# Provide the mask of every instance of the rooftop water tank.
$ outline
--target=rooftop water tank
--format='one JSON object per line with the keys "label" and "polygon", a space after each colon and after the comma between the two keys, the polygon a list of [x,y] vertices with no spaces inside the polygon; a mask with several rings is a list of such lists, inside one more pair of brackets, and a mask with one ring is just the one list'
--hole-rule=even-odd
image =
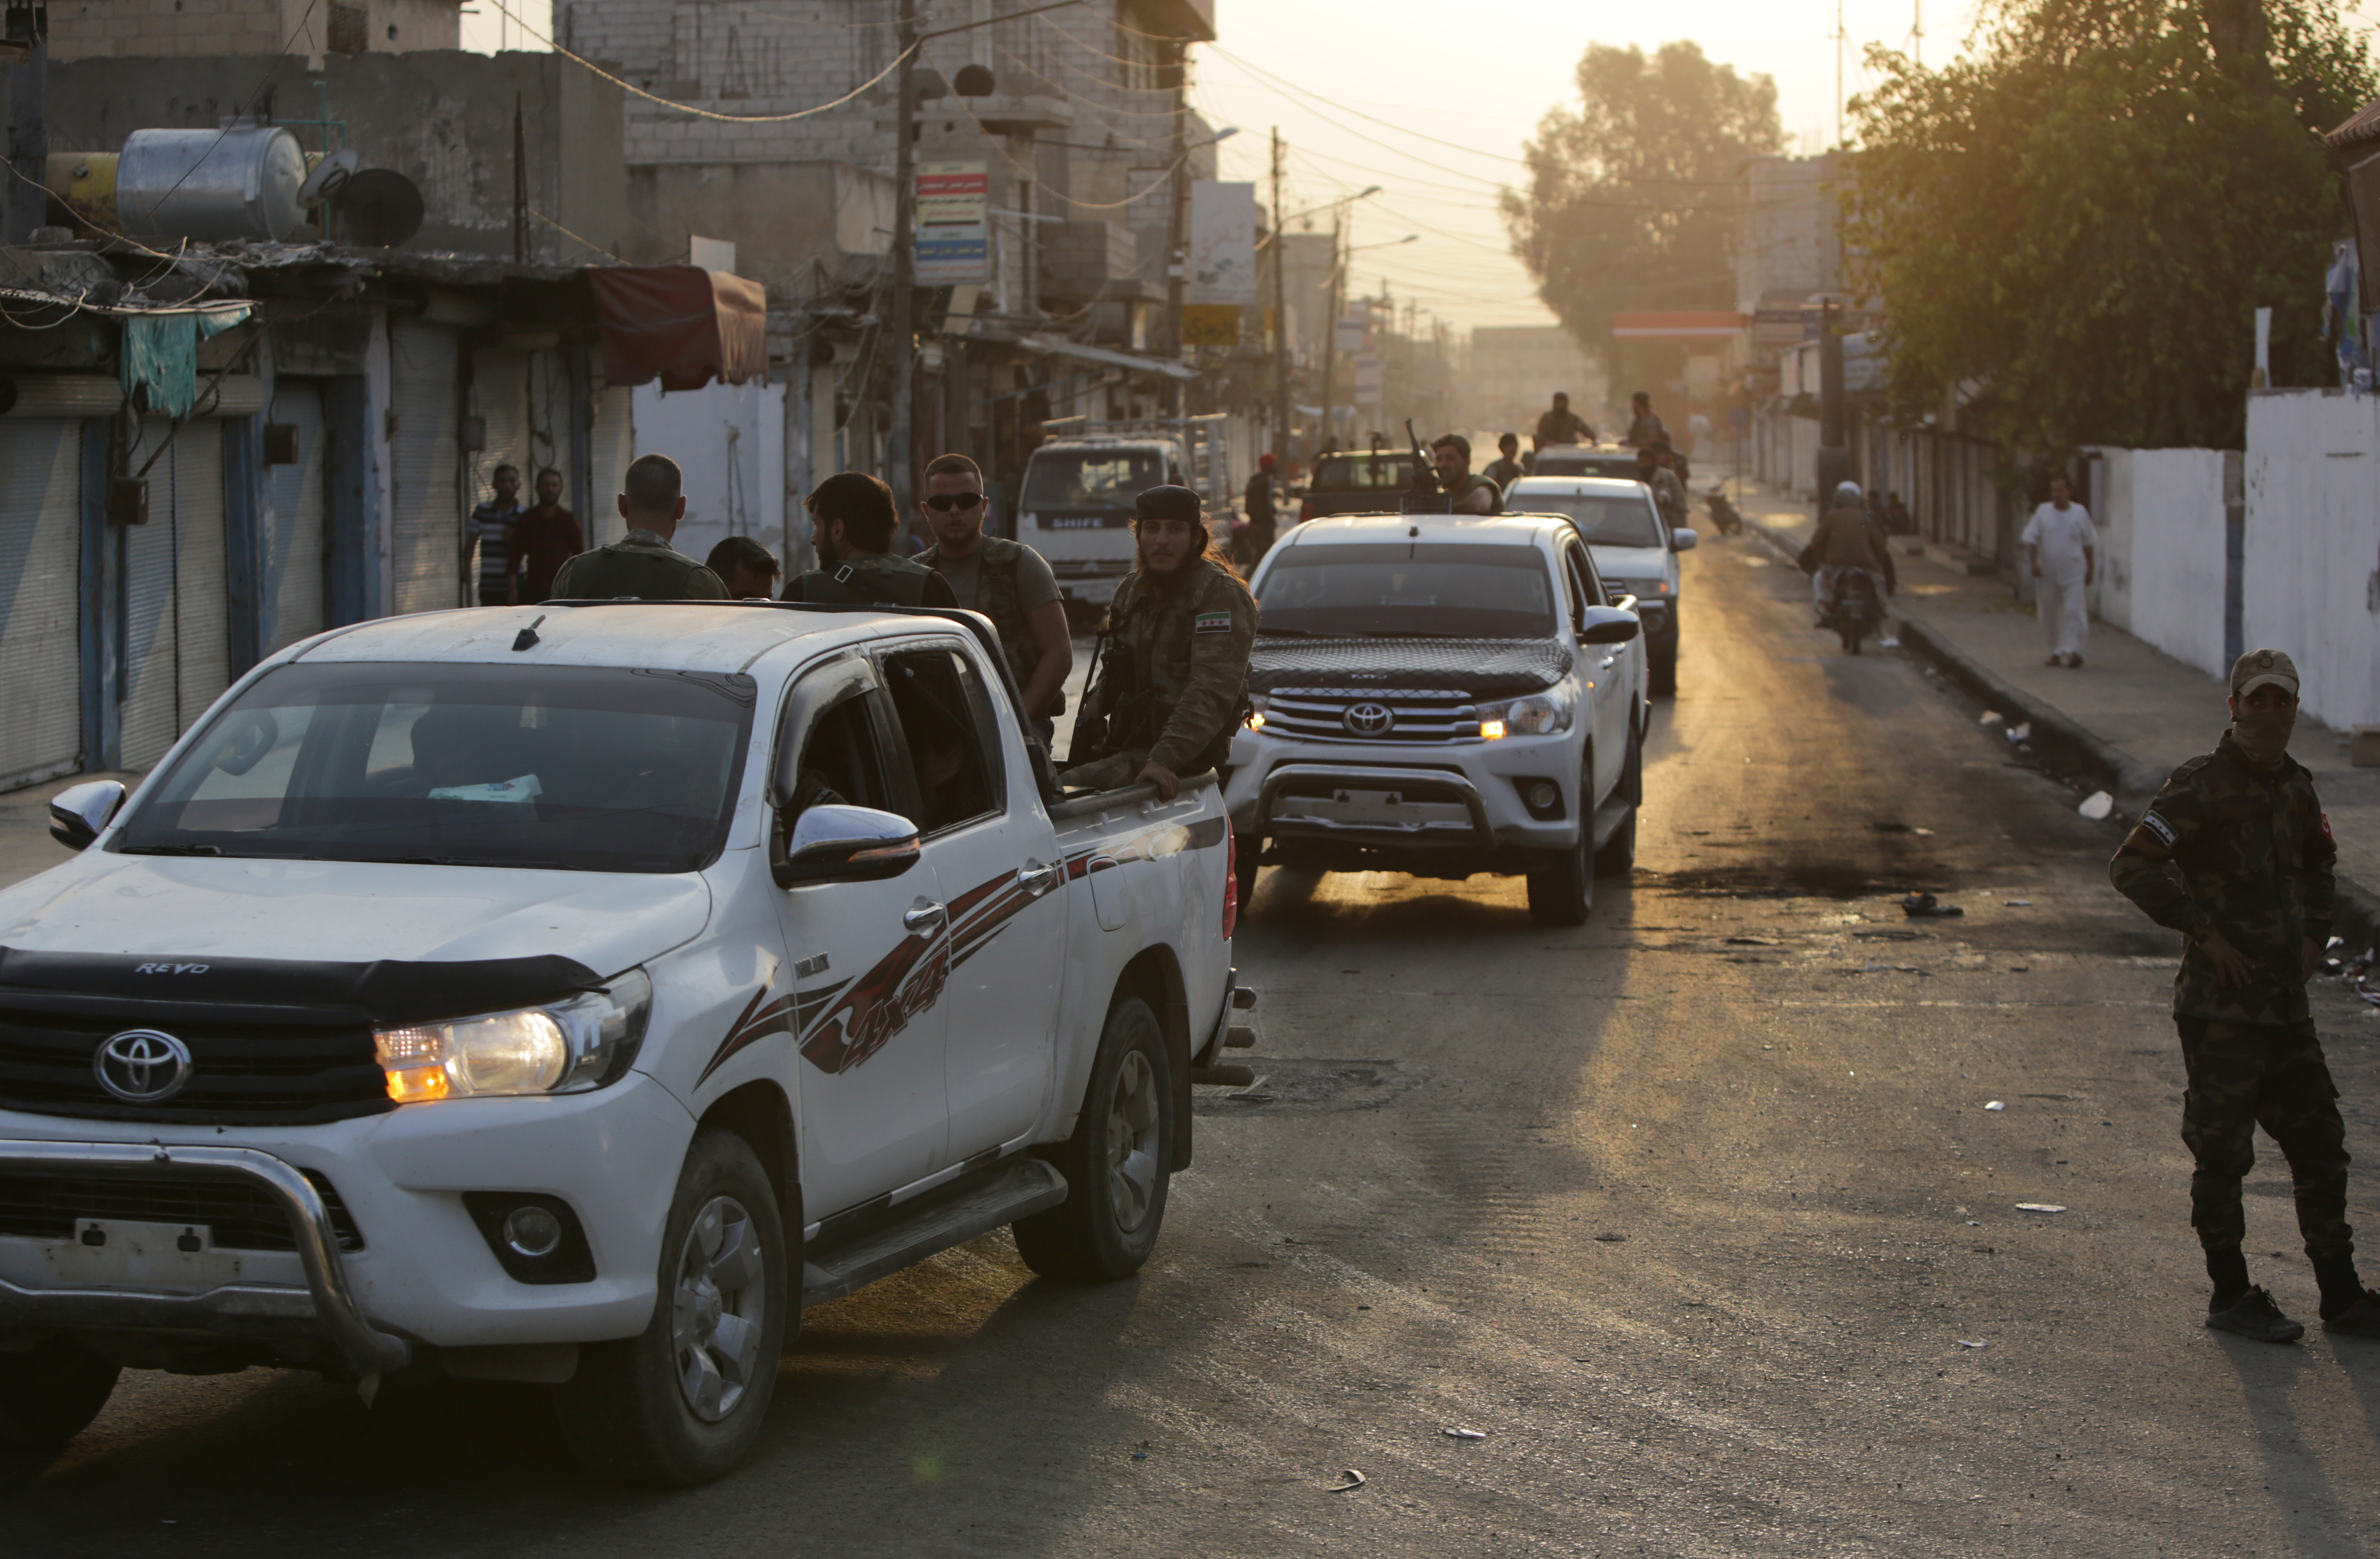
{"label": "rooftop water tank", "polygon": [[309,173],[305,157],[295,136],[284,127],[232,121],[216,129],[141,129],[127,137],[116,167],[115,207],[123,229],[133,234],[208,241],[282,239],[307,219],[298,195]]}

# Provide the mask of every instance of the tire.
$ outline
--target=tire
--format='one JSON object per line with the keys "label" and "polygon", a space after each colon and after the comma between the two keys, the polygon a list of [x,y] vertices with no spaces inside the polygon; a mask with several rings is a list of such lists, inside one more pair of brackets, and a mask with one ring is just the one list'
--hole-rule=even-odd
{"label": "tire", "polygon": [[111,1395],[121,1368],[70,1337],[57,1337],[26,1352],[0,1353],[0,1450],[44,1455],[56,1452],[97,1418]]}
{"label": "tire", "polygon": [[776,1192],[751,1148],[740,1136],[716,1127],[700,1130],[689,1151],[664,1229],[655,1313],[645,1332],[631,1339],[581,1346],[577,1374],[555,1393],[563,1437],[576,1455],[599,1470],[660,1486],[692,1486],[723,1475],[748,1453],[760,1431],[774,1385],[791,1301],[785,1237]]}
{"label": "tire", "polygon": [[1020,1220],[1013,1226],[1017,1248],[1027,1267],[1044,1277],[1083,1282],[1109,1282],[1131,1276],[1145,1263],[1154,1248],[1165,1212],[1176,1132],[1172,1078],[1161,1025],[1146,1000],[1124,994],[1111,1006],[1075,1134],[1047,1155],[1067,1180],[1069,1196],[1062,1205]]}
{"label": "tire", "polygon": [[1673,639],[1664,646],[1648,646],[1647,665],[1647,691],[1650,696],[1671,697],[1676,695],[1679,650],[1678,641]]}
{"label": "tire", "polygon": [[1639,741],[1633,733],[1618,794],[1630,802],[1627,816],[1594,856],[1594,871],[1597,876],[1623,879],[1633,875],[1638,819],[1642,798],[1642,749]]}
{"label": "tire", "polygon": [[1592,837],[1592,752],[1585,760],[1579,789],[1581,822],[1577,845],[1560,863],[1526,876],[1527,905],[1533,920],[1541,925],[1577,926],[1585,923],[1592,912],[1595,875]]}

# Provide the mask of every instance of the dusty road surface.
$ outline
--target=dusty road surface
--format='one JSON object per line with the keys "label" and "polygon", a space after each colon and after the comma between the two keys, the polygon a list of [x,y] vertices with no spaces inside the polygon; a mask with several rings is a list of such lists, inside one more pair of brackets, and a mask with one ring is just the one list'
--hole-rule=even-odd
{"label": "dusty road surface", "polygon": [[[1266,873],[1243,926],[1238,963],[1264,996],[1258,1085],[1200,1101],[1196,1170],[1179,1181],[1159,1258],[1136,1282],[1093,1289],[1036,1282],[994,1236],[811,1314],[753,1460],[717,1486],[673,1496],[589,1483],[563,1459],[541,1401],[528,1388],[393,1388],[374,1409],[304,1376],[129,1377],[103,1418],[55,1465],[6,1471],[5,1547],[28,1555],[1528,1554],[2350,1554],[2380,1531],[2380,1345],[2323,1337],[2281,1349],[2206,1334],[2178,1124],[2181,1074],[2165,1006],[2171,946],[2106,886],[2112,835],[1899,654],[1844,658],[1807,625],[1803,579],[1742,538],[1694,553],[1682,695],[1657,716],[1638,875],[1575,933],[1535,927],[1517,883]],[[2358,1221],[2380,1229],[2380,1022],[2329,987],[2316,1006],[2349,1105]],[[2268,1144],[2249,1200],[2255,1272],[2304,1320],[2315,1296]],[[1890,900],[1920,887],[1966,909],[1960,920],[1906,921]]]}

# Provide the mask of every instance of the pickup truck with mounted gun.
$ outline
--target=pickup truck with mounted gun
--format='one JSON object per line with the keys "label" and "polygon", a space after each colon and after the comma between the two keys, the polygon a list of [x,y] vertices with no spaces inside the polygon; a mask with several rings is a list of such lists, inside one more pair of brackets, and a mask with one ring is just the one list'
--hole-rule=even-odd
{"label": "pickup truck with mounted gun", "polygon": [[559,1434],[589,1463],[655,1482],[688,1484],[723,1473],[753,1443],[802,1309],[1003,1224],[1034,1271],[1079,1280],[1123,1277],[1148,1259],[1189,1146],[1192,1072],[1249,1030],[1233,1023],[1232,833],[1213,783],[1062,797],[1024,721],[989,623],[971,613],[747,603],[561,603],[381,619],[279,651],[228,690],[129,798],[112,781],[73,786],[53,800],[53,828],[76,859],[0,893],[0,1444],[49,1450],[91,1421],[124,1367],[203,1372],[262,1364],[309,1369],[371,1389],[400,1367],[544,1383],[557,1398]]}

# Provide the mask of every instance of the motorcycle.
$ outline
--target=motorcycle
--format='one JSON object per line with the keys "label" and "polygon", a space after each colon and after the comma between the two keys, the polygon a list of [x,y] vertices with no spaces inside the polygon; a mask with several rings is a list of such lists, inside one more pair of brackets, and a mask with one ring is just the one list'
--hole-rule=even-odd
{"label": "motorcycle", "polygon": [[1824,624],[1837,632],[1845,652],[1855,656],[1861,652],[1862,642],[1883,623],[1885,615],[1878,578],[1866,569],[1845,567],[1834,582],[1828,603]]}
{"label": "motorcycle", "polygon": [[1706,493],[1706,504],[1714,524],[1722,534],[1732,535],[1741,533],[1743,528],[1742,517],[1726,494],[1723,487],[1714,487]]}

